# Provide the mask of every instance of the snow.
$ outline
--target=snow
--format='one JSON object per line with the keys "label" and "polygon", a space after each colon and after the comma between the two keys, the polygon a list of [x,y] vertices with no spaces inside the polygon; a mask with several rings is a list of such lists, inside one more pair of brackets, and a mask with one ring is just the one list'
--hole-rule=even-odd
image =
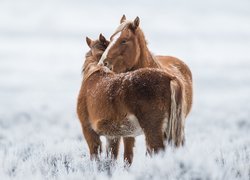
{"label": "snow", "polygon": [[[41,1],[33,0],[16,1],[0,0],[0,175],[1,179],[121,179],[250,179],[250,173],[250,70],[250,2],[246,0],[220,0],[200,1],[196,0],[184,1],[145,1],[141,0],[117,3],[113,0],[99,2],[95,0],[91,1],[68,0]],[[144,31],[149,43],[149,48],[156,54],[170,54],[184,60],[192,69],[194,80],[194,103],[192,111],[186,121],[186,145],[182,148],[176,150],[169,147],[165,152],[152,158],[145,156],[145,143],[143,135],[137,138],[133,165],[128,169],[124,168],[122,160],[122,145],[119,158],[116,164],[109,167],[109,160],[102,157],[101,163],[95,163],[90,161],[86,142],[83,138],[79,122],[76,115],[76,100],[81,81],[81,68],[88,48],[85,42],[85,36],[96,39],[101,32],[108,38],[115,30],[123,13],[127,14],[127,19],[132,19],[139,15],[141,22],[141,26]]]}

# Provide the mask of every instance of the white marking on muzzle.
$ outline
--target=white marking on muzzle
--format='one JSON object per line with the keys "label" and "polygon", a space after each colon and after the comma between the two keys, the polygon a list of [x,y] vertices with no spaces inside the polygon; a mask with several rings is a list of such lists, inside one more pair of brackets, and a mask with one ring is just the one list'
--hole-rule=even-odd
{"label": "white marking on muzzle", "polygon": [[115,37],[114,35],[110,43],[102,55],[101,59],[99,60],[98,65],[104,65],[103,62],[106,58],[109,51],[113,46],[116,42],[120,36],[121,34],[121,32],[117,32],[119,33],[115,34]]}

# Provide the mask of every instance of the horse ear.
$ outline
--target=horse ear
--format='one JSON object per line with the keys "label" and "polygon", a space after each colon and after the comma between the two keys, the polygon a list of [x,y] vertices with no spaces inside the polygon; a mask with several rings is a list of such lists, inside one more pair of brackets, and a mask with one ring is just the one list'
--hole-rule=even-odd
{"label": "horse ear", "polygon": [[124,22],[126,20],[126,16],[123,14],[122,18],[120,20],[120,24]]}
{"label": "horse ear", "polygon": [[110,41],[107,41],[105,37],[101,34],[99,36],[99,41],[101,42],[106,46],[108,46],[109,42]]}
{"label": "horse ear", "polygon": [[99,40],[103,43],[106,42],[106,38],[102,35],[102,32],[99,36]]}
{"label": "horse ear", "polygon": [[88,37],[86,37],[86,41],[88,46],[91,48],[91,46],[92,40]]}
{"label": "horse ear", "polygon": [[133,22],[132,25],[133,30],[136,30],[139,25],[140,21],[139,17],[137,16]]}

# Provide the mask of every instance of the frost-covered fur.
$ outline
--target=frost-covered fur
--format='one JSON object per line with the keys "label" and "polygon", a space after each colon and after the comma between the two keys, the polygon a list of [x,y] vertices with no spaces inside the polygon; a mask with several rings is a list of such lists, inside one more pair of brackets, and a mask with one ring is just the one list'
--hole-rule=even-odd
{"label": "frost-covered fur", "polygon": [[[105,66],[109,67],[113,71],[117,73],[132,71],[142,68],[150,67],[151,68],[156,68],[164,70],[170,75],[176,78],[179,84],[182,84],[180,93],[182,97],[182,101],[179,105],[178,102],[174,103],[176,99],[172,96],[173,100],[171,104],[172,104],[170,118],[165,124],[166,130],[165,128],[166,133],[165,136],[168,141],[173,141],[176,146],[178,146],[184,142],[184,119],[189,113],[191,109],[192,105],[192,74],[189,68],[185,63],[178,59],[174,57],[168,56],[155,56],[149,51],[145,37],[143,32],[139,26],[140,20],[138,16],[134,21],[126,20],[125,14],[121,19],[120,24],[114,33],[111,37],[110,45],[104,52],[105,56],[102,56],[102,61]],[[171,85],[171,89],[176,91],[174,84],[176,83],[172,82]],[[115,37],[119,32],[119,38]],[[176,121],[176,118],[180,120]]]}
{"label": "frost-covered fur", "polygon": [[[88,78],[84,78],[78,99],[78,104],[77,109],[79,118],[82,124],[83,131],[85,138],[88,143],[92,157],[97,157],[100,150],[101,144],[99,136],[103,135],[110,139],[114,139],[113,146],[117,149],[120,137],[135,137],[142,129],[145,136],[147,145],[148,153],[158,152],[164,149],[164,135],[165,131],[163,131],[164,122],[166,118],[166,114],[170,115],[169,119],[172,121],[171,133],[173,136],[169,141],[174,143],[178,147],[183,140],[181,134],[183,131],[183,104],[182,85],[180,81],[163,70],[154,68],[145,68],[126,73],[116,74],[111,71],[107,71],[106,67],[97,65],[99,59],[95,55],[95,49],[96,45],[90,45],[91,51],[87,53],[84,68],[84,75]],[[131,153],[126,158],[132,163]],[[112,153],[115,158],[117,156],[118,150]],[[96,44],[94,42],[89,44]],[[113,144],[109,142],[108,144]]]}

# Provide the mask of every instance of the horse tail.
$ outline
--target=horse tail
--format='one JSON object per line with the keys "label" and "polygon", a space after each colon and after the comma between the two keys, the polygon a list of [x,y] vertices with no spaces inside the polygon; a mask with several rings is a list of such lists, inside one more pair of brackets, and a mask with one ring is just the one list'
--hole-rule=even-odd
{"label": "horse tail", "polygon": [[183,87],[180,81],[176,79],[174,79],[170,81],[171,99],[170,115],[169,118],[167,125],[166,134],[168,142],[175,145],[177,147],[184,144],[185,139],[184,128],[184,122],[185,118],[184,113],[184,105],[185,101],[184,98],[184,94]]}

